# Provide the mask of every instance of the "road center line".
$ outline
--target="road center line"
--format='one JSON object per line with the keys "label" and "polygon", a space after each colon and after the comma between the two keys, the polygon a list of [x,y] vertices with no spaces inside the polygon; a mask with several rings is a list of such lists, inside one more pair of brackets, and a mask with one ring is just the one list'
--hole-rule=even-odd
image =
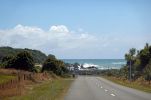
{"label": "road center line", "polygon": [[115,96],[115,94],[110,94],[111,96]]}
{"label": "road center line", "polygon": [[105,92],[109,91],[106,89],[105,89],[104,88]]}

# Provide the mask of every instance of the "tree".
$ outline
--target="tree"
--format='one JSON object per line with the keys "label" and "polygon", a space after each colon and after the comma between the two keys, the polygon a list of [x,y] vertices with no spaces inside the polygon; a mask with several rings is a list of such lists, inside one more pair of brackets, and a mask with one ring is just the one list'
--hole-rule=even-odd
{"label": "tree", "polygon": [[0,64],[1,62],[3,57],[9,56],[12,55],[10,56],[15,56],[19,53],[25,51],[29,52],[33,58],[34,59],[34,63],[43,63],[44,60],[46,60],[47,56],[42,52],[38,50],[34,50],[25,48],[25,49],[18,48],[4,47],[0,47]]}
{"label": "tree", "polygon": [[56,74],[59,75],[63,75],[63,74],[68,72],[68,70],[65,66],[64,62],[55,58],[51,56],[48,56],[48,57],[45,61],[43,65],[42,72],[45,71],[51,71]]}
{"label": "tree", "polygon": [[15,60],[15,65],[16,69],[27,70],[28,71],[32,71],[34,68],[34,62],[33,58],[29,52],[25,51],[18,53]]}
{"label": "tree", "polygon": [[123,77],[127,79],[128,77],[128,70],[127,66],[123,66],[120,70],[120,75]]}
{"label": "tree", "polygon": [[10,68],[15,65],[14,64],[15,61],[14,56],[6,56],[2,58],[2,66],[5,68]]}
{"label": "tree", "polygon": [[[137,59],[135,58],[136,50],[135,48],[132,48],[130,49],[128,54],[125,54],[125,58],[127,60],[127,65],[129,69],[129,77],[131,81],[131,76],[132,76],[132,69],[133,69],[133,75],[134,75],[134,68],[133,68],[134,67],[133,65],[134,65],[135,59]],[[133,67],[132,66],[133,66]]]}
{"label": "tree", "polygon": [[136,58],[134,63],[133,67],[135,78],[136,79],[141,76],[140,67],[141,62],[139,58]]}
{"label": "tree", "polygon": [[48,56],[48,58],[44,61],[42,69],[42,71],[48,70],[46,71],[53,71],[57,69],[55,65],[55,60],[57,60]]}
{"label": "tree", "polygon": [[150,52],[148,47],[145,46],[144,49],[143,48],[140,52],[140,58],[141,64],[140,71],[141,69],[142,71],[149,62],[150,57],[151,59],[150,55]]}
{"label": "tree", "polygon": [[146,42],[145,48],[148,49],[149,48],[149,44],[147,43]]}
{"label": "tree", "polygon": [[125,54],[125,59],[127,62],[127,66],[129,66],[131,57],[130,54]]}
{"label": "tree", "polygon": [[127,66],[131,65],[130,64],[130,62],[133,66],[135,60],[135,56],[134,56],[136,53],[136,49],[134,48],[132,48],[128,51],[130,52],[125,54],[125,58],[127,61]]}
{"label": "tree", "polygon": [[33,71],[34,69],[34,63],[33,58],[29,52],[25,51],[19,53],[14,57],[12,57],[8,58],[10,57],[3,58],[3,61],[6,63],[5,68],[14,68],[20,70]]}
{"label": "tree", "polygon": [[131,48],[129,51],[129,53],[131,56],[132,58],[136,53],[136,49],[135,48]]}
{"label": "tree", "polygon": [[54,55],[50,54],[49,53],[48,57],[53,59],[57,59],[56,58]]}
{"label": "tree", "polygon": [[6,57],[4,53],[0,52],[0,62],[2,62],[2,60],[5,56]]}
{"label": "tree", "polygon": [[[127,62],[126,68],[127,67],[125,71],[124,68],[121,68],[120,72],[122,76],[122,73],[126,75],[125,73],[127,72],[126,70],[130,71],[129,72],[130,77],[131,75],[130,76],[131,71],[133,72],[132,76],[134,76],[133,79],[135,78],[136,79],[140,77],[140,76],[144,76],[144,77],[147,81],[148,79],[150,83],[151,79],[151,44],[150,46],[147,42],[143,49],[139,50],[137,50],[137,55],[136,53],[136,49],[133,48],[129,50],[129,52],[125,54],[125,58]],[[130,70],[130,67],[128,66],[132,65],[132,70]],[[131,64],[130,62],[131,60]]]}
{"label": "tree", "polygon": [[2,58],[2,62],[6,62],[14,57],[12,56],[6,56]]}
{"label": "tree", "polygon": [[147,65],[144,69],[144,73],[145,79],[149,81],[149,85],[150,84],[151,78],[151,58],[148,65],[147,63]]}

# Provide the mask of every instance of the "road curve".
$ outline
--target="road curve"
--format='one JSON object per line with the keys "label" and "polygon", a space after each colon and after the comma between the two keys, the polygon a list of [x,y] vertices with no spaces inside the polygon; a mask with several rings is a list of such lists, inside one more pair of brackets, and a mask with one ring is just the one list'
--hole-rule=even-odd
{"label": "road curve", "polygon": [[67,94],[64,99],[67,100],[151,100],[151,94],[149,93],[148,93],[133,89],[123,86],[119,85],[105,79],[100,77],[90,76],[78,76],[78,77],[73,83]]}

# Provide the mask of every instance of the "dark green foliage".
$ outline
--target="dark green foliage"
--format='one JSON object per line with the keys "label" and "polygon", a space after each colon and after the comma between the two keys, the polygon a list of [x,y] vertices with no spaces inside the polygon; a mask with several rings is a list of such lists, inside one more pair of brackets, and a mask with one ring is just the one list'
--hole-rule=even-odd
{"label": "dark green foliage", "polygon": [[140,59],[140,63],[139,70],[141,71],[148,65],[150,60],[151,60],[151,46],[148,45],[150,44],[145,44],[147,45],[143,48],[145,49],[142,49],[138,55],[138,59]]}
{"label": "dark green foliage", "polygon": [[47,56],[43,53],[42,52],[37,50],[25,49],[26,51],[30,52],[33,57],[35,63],[43,63],[44,60],[46,60]]}
{"label": "dark green foliage", "polygon": [[125,54],[125,58],[127,61],[127,66],[129,66],[131,64],[129,63],[134,64],[135,58],[136,50],[137,49],[133,48],[129,50],[129,53]]}
{"label": "dark green foliage", "polygon": [[34,71],[34,63],[33,58],[29,52],[25,51],[18,53],[17,55],[13,56],[4,57],[2,60],[3,66],[6,68],[12,68],[20,70],[33,71]]}
{"label": "dark green foliage", "polygon": [[58,75],[62,75],[69,72],[68,71],[68,70],[65,66],[64,62],[55,58],[55,56],[48,56],[48,57],[45,61],[43,65],[42,71],[51,71],[56,74]]}
{"label": "dark green foliage", "polygon": [[50,54],[49,53],[48,57],[53,59],[57,59],[56,58],[54,55]]}
{"label": "dark green foliage", "polygon": [[14,67],[17,69],[27,70],[28,71],[32,71],[34,68],[34,62],[33,58],[29,52],[25,51],[18,53],[15,59]]}
{"label": "dark green foliage", "polygon": [[14,66],[15,61],[15,57],[13,56],[6,56],[2,58],[2,67],[7,68],[12,68],[10,67]]}
{"label": "dark green foliage", "polygon": [[0,47],[0,62],[1,62],[3,57],[10,56],[14,56],[18,53],[24,51],[26,51],[30,53],[33,58],[34,62],[35,63],[43,63],[43,62],[47,57],[45,54],[40,51],[36,50],[26,49],[28,48],[22,49],[17,49],[9,47]]}
{"label": "dark green foliage", "polygon": [[145,79],[150,81],[151,79],[151,61],[150,59],[149,64],[147,64],[147,65],[144,69],[144,73]]}
{"label": "dark green foliage", "polygon": [[50,71],[54,71],[58,68],[56,68],[57,66],[55,64],[56,59],[54,59],[50,57],[48,57],[45,61],[43,65],[42,71],[46,71],[45,70]]}
{"label": "dark green foliage", "polygon": [[120,76],[126,78],[128,78],[128,68],[129,67],[125,66],[121,68],[119,74],[120,72]]}
{"label": "dark green foliage", "polygon": [[151,69],[150,68],[151,64],[150,66],[151,62],[150,63],[151,59],[151,47],[147,42],[145,46],[142,50],[137,51],[137,53],[135,56],[135,52],[136,50],[134,48],[130,49],[129,54],[128,52],[125,56],[126,61],[127,59],[127,67],[129,72],[129,68],[130,62],[131,60],[132,72],[133,78],[136,79],[141,76],[144,76],[146,80],[147,79],[150,78],[151,71],[150,71]]}
{"label": "dark green foliage", "polygon": [[150,53],[148,48],[144,48],[144,49],[140,51],[140,55],[141,65],[140,71],[141,69],[142,71],[149,62],[150,58]]}
{"label": "dark green foliage", "polygon": [[143,76],[145,79],[149,81],[150,84],[151,78],[151,46],[148,44],[146,44],[146,45],[143,49],[139,50],[138,49],[136,54],[136,49],[133,48],[129,50],[129,52],[125,54],[125,58],[127,62],[126,66],[122,67],[120,70],[116,70],[112,69],[102,71],[103,75],[113,76],[118,77],[122,77],[128,79],[130,76],[130,67],[129,67],[131,64],[131,74],[132,80],[138,79],[138,78]]}
{"label": "dark green foliage", "polygon": [[0,47],[0,63],[4,57],[8,56],[12,56],[16,54],[16,53],[13,48],[9,47]]}
{"label": "dark green foliage", "polygon": [[40,66],[34,66],[33,72],[40,73],[42,69],[42,67]]}

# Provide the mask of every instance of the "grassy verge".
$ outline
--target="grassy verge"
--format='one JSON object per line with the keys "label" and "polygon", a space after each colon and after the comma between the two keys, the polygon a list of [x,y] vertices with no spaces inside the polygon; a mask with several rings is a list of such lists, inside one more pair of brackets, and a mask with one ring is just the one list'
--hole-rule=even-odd
{"label": "grassy verge", "polygon": [[142,84],[142,82],[138,81],[129,82],[128,80],[123,80],[115,77],[103,76],[103,78],[104,78],[118,84],[128,87],[140,90],[142,91],[151,93],[151,85],[147,84]]}
{"label": "grassy verge", "polygon": [[15,78],[15,76],[7,75],[0,75],[0,84],[7,82],[10,80]]}
{"label": "grassy verge", "polygon": [[73,80],[69,79],[56,79],[58,80],[53,80],[51,83],[50,81],[36,85],[36,86],[34,85],[29,88],[28,93],[26,93],[26,94],[22,96],[17,96],[9,99],[14,100],[63,100],[64,96],[63,98],[64,95],[67,91],[70,85]]}

